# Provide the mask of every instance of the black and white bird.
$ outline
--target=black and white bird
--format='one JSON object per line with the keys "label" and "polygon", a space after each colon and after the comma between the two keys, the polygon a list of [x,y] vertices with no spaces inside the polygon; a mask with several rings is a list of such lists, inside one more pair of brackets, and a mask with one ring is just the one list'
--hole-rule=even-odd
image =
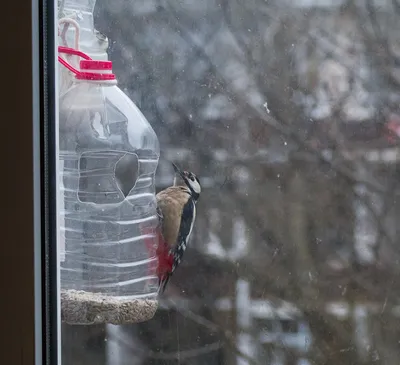
{"label": "black and white bird", "polygon": [[[198,178],[194,173],[187,171],[182,171],[172,162],[176,174],[173,185],[158,193],[156,197],[157,199],[157,207],[160,223],[159,241],[157,250],[158,264],[157,274],[159,279],[159,287],[158,292],[163,293],[171,276],[181,262],[183,256],[189,242],[195,221],[196,215],[196,204],[199,198],[201,191],[201,186]],[[177,175],[183,180],[182,185],[177,185]]]}

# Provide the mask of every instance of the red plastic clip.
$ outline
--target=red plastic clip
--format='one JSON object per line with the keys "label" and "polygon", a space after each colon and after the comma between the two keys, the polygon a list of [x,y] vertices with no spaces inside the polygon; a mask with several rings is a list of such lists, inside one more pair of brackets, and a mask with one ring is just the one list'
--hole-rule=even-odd
{"label": "red plastic clip", "polygon": [[[115,80],[115,75],[111,72],[112,68],[112,61],[98,61],[94,60],[87,55],[83,52],[69,47],[59,46],[58,49],[59,53],[63,53],[71,55],[75,55],[85,59],[80,61],[80,66],[81,70],[91,70],[85,72],[79,71],[60,56],[58,56],[58,60],[62,65],[75,74],[77,79],[84,80]],[[94,72],[92,71],[110,71],[108,72]]]}

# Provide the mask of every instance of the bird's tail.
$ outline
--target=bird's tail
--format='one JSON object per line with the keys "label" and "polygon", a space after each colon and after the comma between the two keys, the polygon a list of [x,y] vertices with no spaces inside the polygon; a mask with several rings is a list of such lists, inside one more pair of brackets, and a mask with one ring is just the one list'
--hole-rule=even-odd
{"label": "bird's tail", "polygon": [[159,282],[158,291],[158,295],[162,295],[164,292],[169,281],[171,275],[167,273],[160,277]]}

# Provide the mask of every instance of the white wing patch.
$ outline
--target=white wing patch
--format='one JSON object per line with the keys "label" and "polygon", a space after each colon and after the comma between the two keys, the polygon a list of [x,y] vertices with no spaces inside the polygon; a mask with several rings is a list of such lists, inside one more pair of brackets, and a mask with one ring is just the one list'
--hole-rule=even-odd
{"label": "white wing patch", "polygon": [[183,249],[185,250],[186,248],[186,246],[189,241],[189,239],[191,235],[195,221],[196,217],[196,205],[192,199],[192,203],[193,215],[192,220],[190,228],[186,241],[186,243]]}
{"label": "white wing patch", "polygon": [[[196,216],[196,206],[193,200],[191,201],[192,207],[192,219],[191,224],[188,235],[185,238],[182,242],[181,241],[175,251],[173,252],[174,258],[174,262],[172,268],[172,273],[181,262],[181,258],[187,247],[193,228]],[[172,249],[170,252],[172,253]]]}

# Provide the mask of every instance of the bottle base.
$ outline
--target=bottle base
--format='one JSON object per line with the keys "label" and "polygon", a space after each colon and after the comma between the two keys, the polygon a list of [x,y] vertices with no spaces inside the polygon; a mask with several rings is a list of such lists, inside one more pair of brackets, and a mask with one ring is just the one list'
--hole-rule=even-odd
{"label": "bottle base", "polygon": [[117,297],[109,296],[91,292],[72,290],[61,290],[61,320],[65,323],[75,325],[110,324],[119,325],[143,322],[152,319],[158,307],[158,301],[154,298],[121,299]]}

